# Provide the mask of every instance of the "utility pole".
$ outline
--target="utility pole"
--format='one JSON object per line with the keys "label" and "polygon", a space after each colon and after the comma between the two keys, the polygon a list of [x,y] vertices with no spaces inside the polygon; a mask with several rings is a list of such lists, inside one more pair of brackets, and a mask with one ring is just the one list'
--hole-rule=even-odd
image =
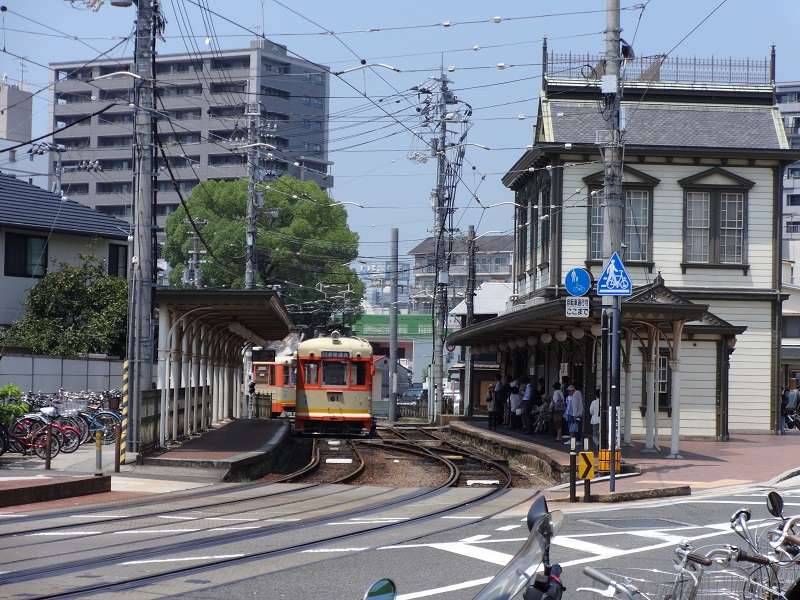
{"label": "utility pole", "polygon": [[439,79],[440,89],[437,116],[439,131],[439,137],[432,140],[433,149],[437,158],[437,186],[435,190],[435,223],[434,227],[436,279],[438,285],[434,291],[434,338],[432,362],[433,368],[433,392],[429,395],[433,398],[434,418],[443,414],[444,406],[443,381],[444,377],[443,358],[443,351],[448,309],[448,296],[449,272],[446,254],[446,231],[449,208],[445,190],[447,163],[446,145],[447,141],[447,105],[450,92],[448,86],[449,80],[442,68]]}
{"label": "utility pole", "polygon": [[134,69],[138,77],[134,83],[135,105],[135,121],[133,227],[134,232],[130,297],[132,304],[129,326],[129,363],[133,373],[130,379],[132,389],[128,439],[131,451],[138,451],[138,420],[140,415],[141,395],[152,387],[153,337],[152,311],[154,262],[154,222],[153,202],[155,189],[153,183],[157,175],[154,157],[154,131],[155,50],[157,26],[157,0],[139,0],[137,4],[136,39],[134,54]]}
{"label": "utility pole", "polygon": [[[603,241],[604,253],[609,260],[613,253],[621,250],[624,232],[625,207],[622,192],[622,155],[620,125],[620,0],[606,0],[606,28],[605,32],[606,50],[605,54],[606,62],[601,84],[605,117],[609,138],[603,148],[604,178]],[[620,402],[620,352],[621,298],[617,296],[603,296],[603,313],[608,326],[605,330],[607,337],[602,343],[608,344],[611,365],[610,373],[604,375],[604,380],[609,382],[607,387],[610,417],[610,491],[615,493],[617,418]]]}
{"label": "utility pole", "polygon": [[257,166],[258,154],[257,145],[260,135],[261,107],[259,103],[249,103],[245,115],[248,120],[248,146],[247,150],[248,174],[248,189],[246,223],[246,258],[245,289],[255,289],[256,257],[256,247],[255,249],[257,231],[256,220],[256,183],[258,164]]}
{"label": "utility pole", "polygon": [[397,393],[398,389],[397,372],[398,350],[398,293],[399,243],[398,228],[392,227],[390,231],[390,305],[389,322],[390,328],[389,355],[389,424],[394,424],[396,420]]}
{"label": "utility pole", "polygon": [[[186,283],[190,283],[194,287],[198,289],[202,287],[202,275],[200,271],[200,256],[206,252],[199,249],[199,244],[200,238],[193,228],[191,232],[192,238],[192,248],[189,252],[189,260],[188,275],[186,278]],[[195,219],[194,222],[198,227],[202,227],[207,224],[207,220],[203,219]],[[191,222],[186,218],[183,223],[191,226]]]}
{"label": "utility pole", "polygon": [[468,229],[467,244],[467,277],[465,294],[466,312],[466,327],[470,326],[474,321],[474,302],[476,282],[476,257],[475,230],[474,225],[469,225]]}

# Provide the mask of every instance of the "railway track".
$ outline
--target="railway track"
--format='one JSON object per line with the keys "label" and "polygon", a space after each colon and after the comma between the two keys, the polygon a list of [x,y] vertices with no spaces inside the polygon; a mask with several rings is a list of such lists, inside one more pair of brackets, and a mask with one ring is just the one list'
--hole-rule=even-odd
{"label": "railway track", "polygon": [[278,480],[284,482],[305,482],[318,484],[335,484],[346,483],[355,479],[364,471],[365,462],[355,443],[349,439],[314,439],[312,451],[312,459],[309,464],[298,471]]}

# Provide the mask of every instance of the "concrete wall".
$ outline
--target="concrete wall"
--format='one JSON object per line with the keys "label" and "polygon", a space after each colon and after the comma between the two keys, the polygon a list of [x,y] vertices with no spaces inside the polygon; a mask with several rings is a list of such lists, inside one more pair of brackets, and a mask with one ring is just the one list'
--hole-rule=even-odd
{"label": "concrete wall", "polygon": [[122,361],[107,359],[73,359],[28,355],[4,354],[0,360],[0,386],[13,382],[25,391],[41,391],[47,393],[55,393],[60,388],[70,391],[98,391],[121,388]]}

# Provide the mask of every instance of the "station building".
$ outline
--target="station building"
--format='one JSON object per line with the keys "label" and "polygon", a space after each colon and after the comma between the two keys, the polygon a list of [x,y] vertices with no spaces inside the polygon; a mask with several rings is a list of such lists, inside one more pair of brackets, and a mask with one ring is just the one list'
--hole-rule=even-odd
{"label": "station building", "polygon": [[[625,219],[623,258],[634,285],[633,294],[622,302],[622,353],[621,428],[626,441],[643,435],[647,447],[656,447],[663,436],[727,439],[731,434],[776,431],[778,423],[780,376],[778,355],[781,345],[781,239],[783,170],[800,156],[800,151],[790,149],[775,99],[774,57],[764,60],[649,58],[627,61],[624,67],[623,130]],[[502,181],[515,195],[514,293],[507,311],[449,335],[448,342],[467,346],[474,356],[496,355],[503,374],[545,380],[548,389],[565,375],[582,388],[588,405],[598,384],[602,352],[599,321],[602,300],[591,292],[590,318],[566,318],[564,276],[573,267],[585,268],[597,279],[603,268],[603,170],[601,150],[608,137],[602,111],[600,85],[603,57],[549,54],[543,51],[545,66],[533,145],[512,165]]]}

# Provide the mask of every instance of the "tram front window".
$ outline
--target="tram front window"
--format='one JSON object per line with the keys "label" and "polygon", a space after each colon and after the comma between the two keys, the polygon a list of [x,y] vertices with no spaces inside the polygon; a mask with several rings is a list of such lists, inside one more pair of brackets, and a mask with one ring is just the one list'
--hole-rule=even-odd
{"label": "tram front window", "polygon": [[357,386],[361,386],[366,385],[366,374],[367,364],[363,362],[356,362],[352,364],[352,377],[353,379],[352,384]]}
{"label": "tram front window", "polygon": [[322,373],[323,385],[342,386],[347,384],[346,378],[347,364],[343,362],[323,361],[323,371]]}
{"label": "tram front window", "polygon": [[318,385],[319,363],[317,362],[306,362],[304,368],[304,380],[305,384],[310,385]]}
{"label": "tram front window", "polygon": [[290,366],[288,365],[284,365],[282,370],[283,376],[283,383],[284,387],[289,385]]}

